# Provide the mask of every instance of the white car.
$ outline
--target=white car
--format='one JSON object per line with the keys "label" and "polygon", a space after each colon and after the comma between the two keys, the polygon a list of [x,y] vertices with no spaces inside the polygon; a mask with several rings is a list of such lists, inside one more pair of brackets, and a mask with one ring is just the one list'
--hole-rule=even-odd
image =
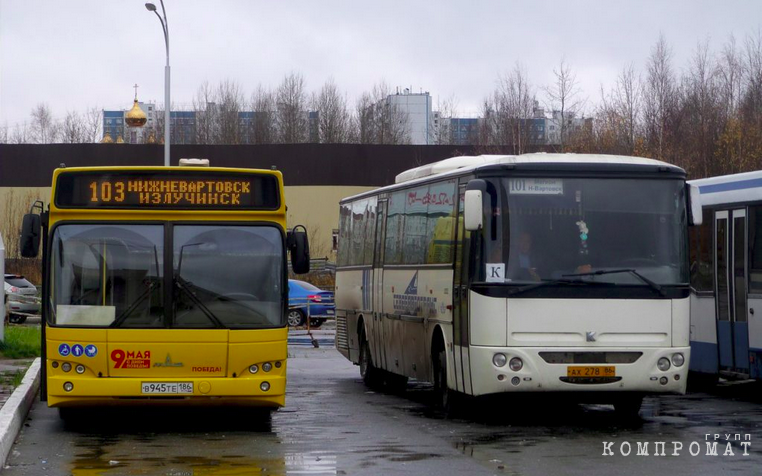
{"label": "white car", "polygon": [[13,323],[22,323],[26,320],[27,314],[39,314],[41,306],[39,298],[37,298],[37,288],[22,276],[13,274],[4,274],[4,288],[6,297],[8,314],[9,321]]}

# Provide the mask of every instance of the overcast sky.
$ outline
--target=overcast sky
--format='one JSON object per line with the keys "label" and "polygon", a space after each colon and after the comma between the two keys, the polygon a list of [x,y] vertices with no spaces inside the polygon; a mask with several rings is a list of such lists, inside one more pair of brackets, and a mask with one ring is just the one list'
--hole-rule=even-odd
{"label": "overcast sky", "polygon": [[[274,88],[288,72],[303,73],[309,91],[317,90],[331,76],[351,101],[383,78],[391,87],[412,87],[415,92],[430,91],[435,101],[455,95],[461,114],[475,115],[482,99],[494,89],[498,75],[509,70],[518,60],[525,65],[531,81],[539,88],[552,80],[553,69],[564,56],[592,105],[597,100],[601,83],[609,87],[622,67],[631,63],[640,71],[661,31],[673,50],[676,70],[683,68],[698,42],[708,40],[717,52],[732,34],[741,42],[762,27],[762,0],[650,1],[514,1],[461,0],[457,1],[325,0],[299,1],[277,0],[221,1],[165,0],[170,30],[173,104],[190,104],[201,82],[238,81],[248,98],[259,83]],[[44,102],[62,119],[68,110],[129,108],[133,95],[132,84],[139,83],[138,98],[163,104],[165,49],[159,20],[143,6],[144,0],[0,0],[0,126],[28,121],[32,107]]]}

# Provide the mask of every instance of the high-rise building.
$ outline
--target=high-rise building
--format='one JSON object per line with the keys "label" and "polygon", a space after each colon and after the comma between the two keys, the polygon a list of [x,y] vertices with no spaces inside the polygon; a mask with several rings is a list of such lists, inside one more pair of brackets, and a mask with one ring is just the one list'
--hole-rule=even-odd
{"label": "high-rise building", "polygon": [[432,111],[432,99],[429,92],[413,93],[407,88],[400,92],[387,96],[387,105],[394,107],[400,112],[407,116],[410,143],[416,145],[420,145],[433,144],[435,135],[434,122],[434,117]]}

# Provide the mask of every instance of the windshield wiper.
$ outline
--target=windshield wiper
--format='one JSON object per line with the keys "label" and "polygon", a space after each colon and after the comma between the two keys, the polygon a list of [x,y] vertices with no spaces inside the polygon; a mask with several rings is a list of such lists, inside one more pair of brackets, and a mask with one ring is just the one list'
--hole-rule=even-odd
{"label": "windshield wiper", "polygon": [[219,319],[209,309],[190,289],[190,287],[199,288],[190,282],[185,280],[178,275],[175,279],[175,284],[180,291],[184,291],[191,300],[217,327],[221,328],[225,327]]}
{"label": "windshield wiper", "polygon": [[661,297],[666,297],[666,294],[660,285],[647,278],[634,269],[628,268],[626,269],[600,270],[586,273],[566,274],[561,276],[568,277],[572,277],[593,276],[609,274],[626,273],[630,273],[655,290]]}
{"label": "windshield wiper", "polygon": [[152,291],[158,284],[159,280],[155,281],[151,281],[148,285],[145,291],[134,300],[130,306],[126,309],[111,323],[109,327],[117,327],[123,323],[129,316],[149,295]]}
{"label": "windshield wiper", "polygon": [[583,280],[559,279],[555,279],[553,280],[544,280],[540,282],[512,289],[508,293],[509,296],[520,294],[524,292],[543,287],[552,285],[563,284],[589,284],[592,282]]}

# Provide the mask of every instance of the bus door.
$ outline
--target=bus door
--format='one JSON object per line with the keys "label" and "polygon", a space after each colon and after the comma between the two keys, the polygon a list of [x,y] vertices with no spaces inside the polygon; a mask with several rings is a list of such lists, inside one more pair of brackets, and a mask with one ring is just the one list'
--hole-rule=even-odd
{"label": "bus door", "polygon": [[715,213],[716,275],[715,291],[717,298],[717,338],[720,370],[732,371],[749,374],[749,340],[748,329],[747,278],[746,268],[747,258],[746,233],[746,211],[741,209],[726,211],[719,211]]}
{"label": "bus door", "polygon": [[458,188],[458,218],[456,226],[456,243],[453,291],[453,351],[451,355],[453,362],[454,379],[456,390],[463,392],[472,393],[470,378],[469,353],[469,311],[468,307],[469,279],[469,263],[471,256],[470,233],[464,229],[463,209],[465,190],[465,183]]}
{"label": "bus door", "polygon": [[373,346],[374,352],[372,356],[374,360],[379,368],[388,368],[386,354],[384,333],[383,282],[384,269],[383,269],[385,245],[387,205],[388,203],[387,199],[378,200],[377,208],[375,230],[375,241],[373,265],[371,272],[372,302],[373,326],[375,330],[373,334],[375,341]]}

